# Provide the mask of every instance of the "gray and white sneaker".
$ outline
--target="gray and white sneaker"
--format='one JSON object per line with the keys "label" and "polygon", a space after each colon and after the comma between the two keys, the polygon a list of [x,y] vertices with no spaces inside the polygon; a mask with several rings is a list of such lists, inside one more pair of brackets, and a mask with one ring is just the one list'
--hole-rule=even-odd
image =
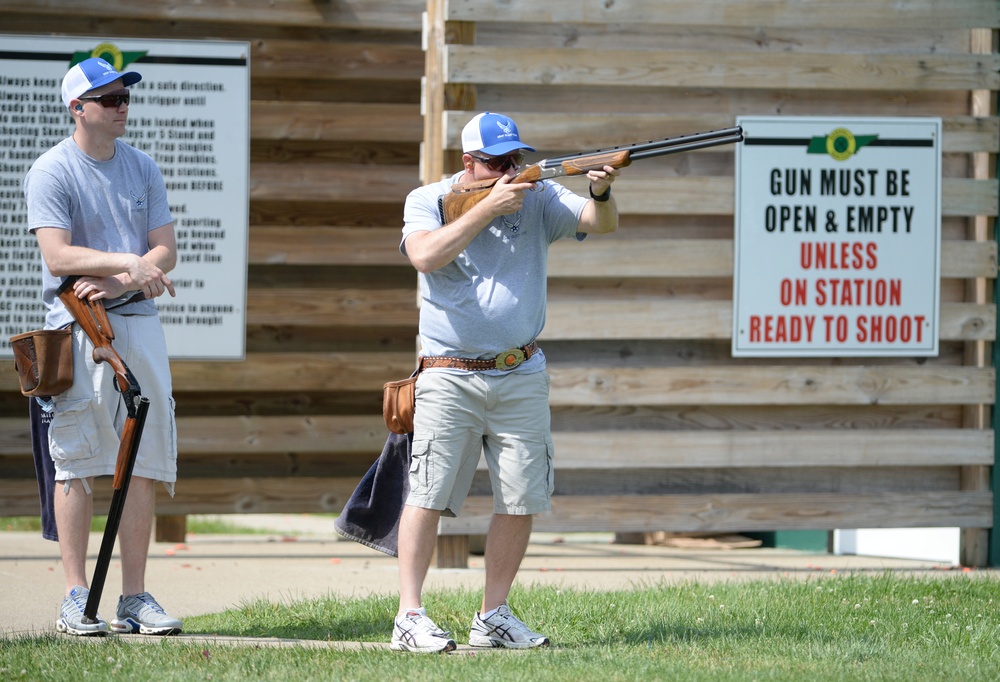
{"label": "gray and white sneaker", "polygon": [[55,623],[57,631],[79,636],[102,636],[108,633],[108,623],[98,614],[95,623],[84,622],[84,612],[90,593],[89,589],[81,586],[74,586],[70,592],[69,596],[65,597],[61,605],[60,616]]}
{"label": "gray and white sneaker", "polygon": [[181,633],[183,625],[182,621],[168,616],[155,599],[147,591],[130,597],[120,597],[115,618],[110,622],[111,630],[117,633],[134,633],[165,636]]}
{"label": "gray and white sneaker", "polygon": [[423,653],[429,653],[448,652],[456,649],[456,642],[450,638],[450,633],[439,628],[427,615],[425,609],[421,608],[408,610],[404,615],[395,619],[392,637],[390,645],[390,650]]}
{"label": "gray and white sneaker", "polygon": [[494,614],[484,619],[478,611],[473,620],[470,632],[469,641],[470,646],[475,647],[511,648],[516,649],[542,647],[548,646],[550,642],[546,636],[532,631],[521,621],[511,613],[508,605],[504,603],[498,608]]}

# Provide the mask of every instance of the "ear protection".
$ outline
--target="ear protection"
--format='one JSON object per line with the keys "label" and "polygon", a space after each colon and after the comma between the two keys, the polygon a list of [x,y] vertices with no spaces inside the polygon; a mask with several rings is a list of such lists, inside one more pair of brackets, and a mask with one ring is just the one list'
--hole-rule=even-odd
{"label": "ear protection", "polygon": [[82,111],[83,109],[82,105],[79,104],[74,108],[78,111]]}

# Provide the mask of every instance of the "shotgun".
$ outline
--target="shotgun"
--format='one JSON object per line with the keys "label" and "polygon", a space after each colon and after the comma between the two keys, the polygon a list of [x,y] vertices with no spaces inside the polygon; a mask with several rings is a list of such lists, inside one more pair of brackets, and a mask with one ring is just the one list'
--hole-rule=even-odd
{"label": "shotgun", "polygon": [[[731,128],[709,131],[659,140],[574,154],[543,160],[526,167],[512,179],[512,183],[535,182],[552,178],[585,174],[591,170],[602,170],[604,166],[620,168],[630,165],[632,161],[708,147],[741,142],[744,138],[741,126]],[[455,184],[439,201],[439,212],[443,224],[448,224],[467,212],[487,195],[496,182],[496,177],[485,180]]]}
{"label": "shotgun", "polygon": [[58,296],[94,345],[93,358],[96,363],[107,362],[115,372],[114,387],[124,398],[127,414],[120,441],[113,482],[113,494],[105,529],[84,614],[84,622],[97,623],[97,613],[138,449],[149,406],[149,399],[144,397],[134,376],[112,345],[114,333],[102,300],[84,300],[76,296],[72,286],[79,277],[72,276],[63,281],[58,291]]}

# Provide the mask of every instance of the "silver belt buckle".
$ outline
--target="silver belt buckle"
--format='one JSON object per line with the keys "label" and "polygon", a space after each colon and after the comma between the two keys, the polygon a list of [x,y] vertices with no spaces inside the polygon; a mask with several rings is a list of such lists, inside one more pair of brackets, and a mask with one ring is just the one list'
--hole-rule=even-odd
{"label": "silver belt buckle", "polygon": [[495,361],[497,369],[501,371],[508,371],[515,368],[524,362],[525,358],[525,354],[521,348],[514,348],[503,352],[497,356]]}

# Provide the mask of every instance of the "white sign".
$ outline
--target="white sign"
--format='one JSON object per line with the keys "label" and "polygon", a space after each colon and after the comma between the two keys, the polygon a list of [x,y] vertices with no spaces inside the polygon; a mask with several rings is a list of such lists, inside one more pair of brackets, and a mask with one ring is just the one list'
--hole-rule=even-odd
{"label": "white sign", "polygon": [[171,359],[242,359],[245,355],[249,142],[249,44],[241,42],[184,41],[4,36],[0,41],[0,330],[0,357],[12,357],[7,337],[43,326],[45,310],[41,303],[41,258],[34,236],[26,231],[26,208],[21,187],[24,175],[37,157],[73,132],[73,122],[60,97],[61,80],[72,64],[100,55],[121,71],[138,71],[143,79],[131,87],[128,130],[122,139],[153,157],[164,176],[178,244],[178,265],[170,274],[177,292],[176,299],[166,295],[157,299]]}
{"label": "white sign", "polygon": [[739,117],[746,139],[736,150],[736,207],[733,338],[733,356],[932,356],[938,354],[941,208],[941,119],[917,118],[892,119],[876,118]]}

